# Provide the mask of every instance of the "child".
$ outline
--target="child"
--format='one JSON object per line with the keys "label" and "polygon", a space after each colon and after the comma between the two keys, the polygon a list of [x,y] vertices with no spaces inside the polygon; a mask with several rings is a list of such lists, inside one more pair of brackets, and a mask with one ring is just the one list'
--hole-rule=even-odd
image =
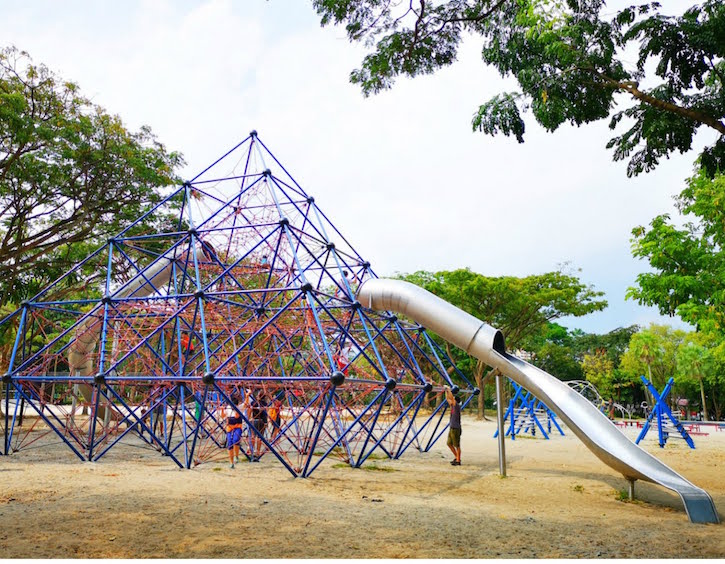
{"label": "child", "polygon": [[[228,405],[223,412],[226,419],[226,443],[231,469],[235,469],[235,463],[238,463],[239,457],[243,418],[239,416],[235,410]],[[233,399],[235,405],[238,405],[238,399]]]}
{"label": "child", "polygon": [[274,441],[279,433],[281,429],[281,417],[282,403],[279,398],[275,398],[272,404],[269,409],[269,416],[272,426],[272,433],[271,440]]}

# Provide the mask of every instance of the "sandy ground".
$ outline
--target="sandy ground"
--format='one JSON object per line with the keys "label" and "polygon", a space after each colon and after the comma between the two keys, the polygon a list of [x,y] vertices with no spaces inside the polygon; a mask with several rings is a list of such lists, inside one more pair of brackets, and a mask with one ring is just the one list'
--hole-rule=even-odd
{"label": "sandy ground", "polygon": [[[222,463],[209,463],[190,471],[180,470],[153,451],[124,447],[97,463],[81,463],[59,445],[0,457],[0,557],[120,557],[255,558],[296,557],[540,558],[545,557],[670,558],[725,557],[725,525],[691,525],[677,496],[662,488],[637,482],[638,500],[632,503],[619,500],[619,491],[626,488],[625,480],[598,460],[570,432],[564,437],[507,441],[508,479],[499,478],[494,424],[464,417],[463,466],[453,468],[443,440],[429,453],[409,452],[399,461],[375,460],[365,469],[335,467],[336,460],[326,461],[310,479],[294,479],[272,459],[256,464],[245,463],[232,470]],[[711,494],[723,520],[725,509],[725,432],[713,432],[709,437],[696,437],[696,451],[674,440],[662,450],[648,437],[645,448]]]}

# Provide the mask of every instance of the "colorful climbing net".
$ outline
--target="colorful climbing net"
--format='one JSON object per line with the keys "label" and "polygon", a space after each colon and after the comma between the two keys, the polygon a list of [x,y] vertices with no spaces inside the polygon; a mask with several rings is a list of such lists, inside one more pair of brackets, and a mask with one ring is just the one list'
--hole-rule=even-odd
{"label": "colorful climbing net", "polygon": [[[3,370],[2,424],[2,455],[61,442],[80,459],[97,461],[109,453],[121,457],[135,447],[154,449],[182,468],[225,457],[226,419],[231,415],[242,420],[241,452],[249,458],[273,457],[295,476],[308,476],[330,455],[358,467],[374,452],[396,459],[410,448],[428,451],[445,430],[447,405],[440,397],[453,372],[467,384],[466,403],[478,392],[424,328],[394,315],[366,310],[354,297],[359,285],[376,274],[254,133],[192,179],[175,188],[157,205],[3,320],[0,329],[13,332],[14,340]],[[274,412],[276,425],[259,426],[245,407],[250,401]]]}

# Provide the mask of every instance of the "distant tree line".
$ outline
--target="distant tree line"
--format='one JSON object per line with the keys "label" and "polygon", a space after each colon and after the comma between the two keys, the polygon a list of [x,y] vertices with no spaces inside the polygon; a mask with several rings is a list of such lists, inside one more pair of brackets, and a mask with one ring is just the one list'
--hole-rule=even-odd
{"label": "distant tree line", "polygon": [[[673,408],[677,398],[687,399],[691,409],[702,411],[704,418],[721,419],[725,405],[725,341],[712,332],[686,331],[655,324],[643,329],[635,325],[618,328],[604,334],[586,333],[578,329],[570,330],[555,321],[565,316],[580,316],[604,309],[607,305],[600,292],[581,283],[577,276],[557,271],[524,277],[488,277],[465,268],[453,271],[431,272],[422,271],[399,276],[424,288],[502,331],[506,338],[507,348],[525,354],[532,363],[563,381],[585,380],[594,384],[605,399],[611,398],[624,405],[655,404],[639,377],[644,375],[661,391],[671,376],[675,382],[670,398]],[[482,390],[477,407],[478,417],[484,417],[484,407],[492,405],[493,395],[490,367],[439,339],[440,343],[470,381]],[[457,375],[451,372],[450,377],[456,382]]]}

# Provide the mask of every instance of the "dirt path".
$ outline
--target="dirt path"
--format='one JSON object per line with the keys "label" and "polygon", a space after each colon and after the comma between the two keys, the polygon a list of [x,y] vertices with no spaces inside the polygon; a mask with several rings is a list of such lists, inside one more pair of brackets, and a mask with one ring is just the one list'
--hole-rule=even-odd
{"label": "dirt path", "polygon": [[[548,441],[528,439],[507,442],[509,478],[499,479],[494,425],[464,418],[463,466],[451,467],[443,440],[428,455],[412,451],[399,461],[377,460],[356,471],[327,460],[309,480],[294,479],[274,460],[239,465],[233,470],[212,462],[192,471],[181,471],[154,452],[128,447],[111,453],[100,463],[79,463],[59,445],[0,458],[0,557],[233,557],[479,558],[502,557],[712,558],[725,556],[725,525],[691,525],[677,496],[654,485],[637,483],[638,502],[620,502],[617,491],[626,489],[625,480],[594,457],[571,433]],[[644,447],[712,495],[723,519],[725,508],[725,433],[714,432],[708,437],[697,437],[695,451],[678,442],[661,449],[650,439]]]}

